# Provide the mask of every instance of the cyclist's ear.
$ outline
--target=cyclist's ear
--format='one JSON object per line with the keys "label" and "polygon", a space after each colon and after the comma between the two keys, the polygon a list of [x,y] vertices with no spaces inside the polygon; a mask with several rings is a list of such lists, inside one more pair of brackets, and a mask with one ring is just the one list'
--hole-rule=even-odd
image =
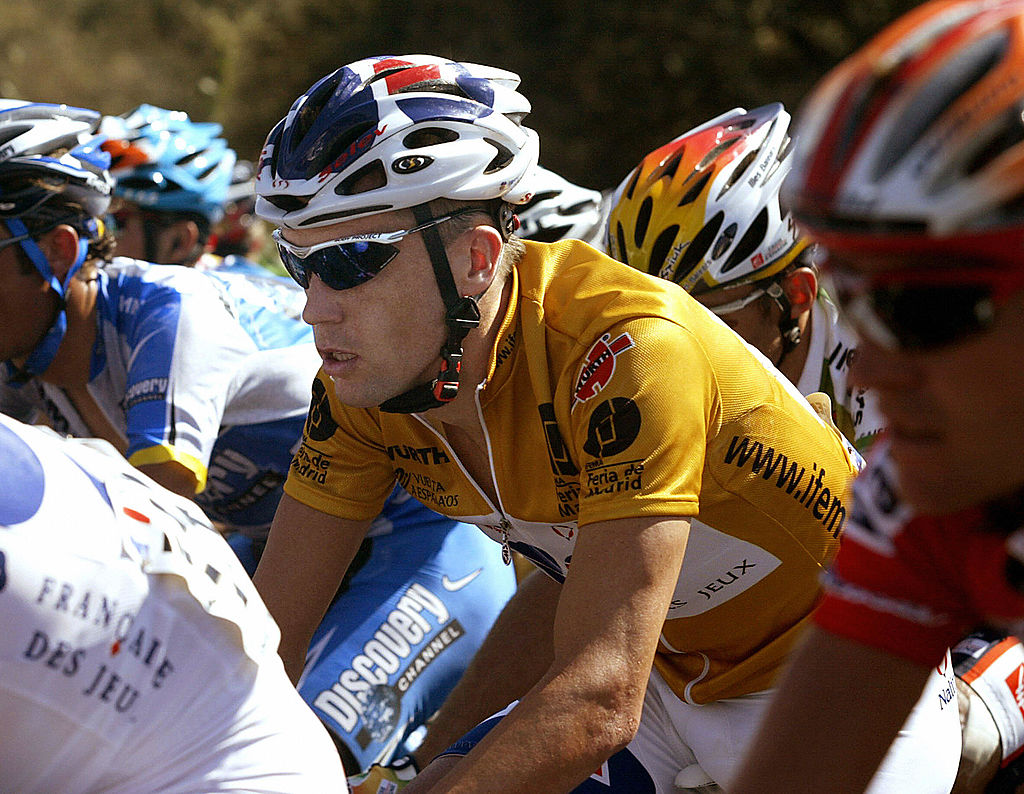
{"label": "cyclist's ear", "polygon": [[809,267],[800,267],[787,274],[782,280],[781,285],[784,293],[791,306],[791,316],[795,319],[812,308],[818,292],[818,279],[815,270]]}
{"label": "cyclist's ear", "polygon": [[177,221],[166,230],[167,249],[162,253],[161,262],[186,264],[191,262],[199,237],[198,225],[194,221],[184,219]]}
{"label": "cyclist's ear", "polygon": [[[468,253],[468,268],[464,264],[461,272],[454,275],[461,295],[477,295],[484,291],[494,278],[501,258],[503,244],[500,233],[491,225],[482,224],[465,231],[465,249]],[[453,259],[453,268],[457,260]]]}
{"label": "cyclist's ear", "polygon": [[37,238],[37,243],[47,258],[52,271],[57,278],[63,282],[72,266],[78,258],[79,248],[79,236],[77,232],[72,226],[65,224],[60,224]]}

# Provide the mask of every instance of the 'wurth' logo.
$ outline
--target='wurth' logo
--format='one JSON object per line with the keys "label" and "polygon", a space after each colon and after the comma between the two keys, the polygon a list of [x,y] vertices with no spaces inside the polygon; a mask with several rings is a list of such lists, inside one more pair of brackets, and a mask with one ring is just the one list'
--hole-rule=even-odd
{"label": "'wurth' logo", "polygon": [[608,384],[615,370],[615,360],[618,355],[634,346],[634,342],[627,332],[612,340],[607,332],[595,342],[587,353],[575,386],[574,393],[573,407],[592,398]]}

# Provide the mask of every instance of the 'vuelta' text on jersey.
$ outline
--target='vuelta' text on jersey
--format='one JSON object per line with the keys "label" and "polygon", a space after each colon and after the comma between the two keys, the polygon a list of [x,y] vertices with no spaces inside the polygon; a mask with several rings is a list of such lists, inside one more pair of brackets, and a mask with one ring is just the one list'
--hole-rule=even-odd
{"label": "'vuelta' text on jersey", "polygon": [[845,523],[847,511],[840,498],[832,493],[824,483],[825,469],[812,462],[811,472],[796,461],[790,461],[786,455],[747,437],[733,436],[724,457],[725,464],[735,464],[739,469],[749,464],[752,474],[759,475],[766,481],[772,481],[776,488],[784,491],[814,515],[833,537],[838,538]]}

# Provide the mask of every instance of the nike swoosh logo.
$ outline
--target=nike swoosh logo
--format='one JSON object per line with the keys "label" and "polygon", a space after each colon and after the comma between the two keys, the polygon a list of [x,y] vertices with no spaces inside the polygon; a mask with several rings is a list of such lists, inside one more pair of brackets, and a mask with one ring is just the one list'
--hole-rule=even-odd
{"label": "nike swoosh logo", "polygon": [[450,592],[461,590],[481,574],[484,568],[478,568],[477,570],[464,577],[454,581],[450,580],[447,575],[442,575],[442,584],[445,589]]}

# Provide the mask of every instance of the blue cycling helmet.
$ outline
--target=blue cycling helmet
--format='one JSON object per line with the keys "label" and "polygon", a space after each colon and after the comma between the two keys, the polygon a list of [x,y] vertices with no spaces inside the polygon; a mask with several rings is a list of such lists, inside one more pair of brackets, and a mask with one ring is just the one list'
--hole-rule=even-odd
{"label": "blue cycling helmet", "polygon": [[111,155],[111,172],[115,180],[115,195],[149,210],[172,213],[192,213],[203,217],[211,225],[222,217],[237,155],[222,136],[222,125],[211,122],[193,122],[186,113],[144,104],[124,115],[105,117],[101,130],[109,137],[103,148]]}
{"label": "blue cycling helmet", "polygon": [[[108,170],[109,155],[101,149],[102,137],[95,135],[102,117],[95,111],[63,105],[0,99],[0,220],[28,259],[59,297],[59,310],[48,333],[28,357],[17,378],[22,381],[48,369],[68,327],[63,300],[70,281],[90,256],[90,246],[104,238],[104,229],[101,219],[109,205],[112,183]],[[35,238],[63,223],[75,228],[79,236],[79,252],[63,280],[57,278]]]}

